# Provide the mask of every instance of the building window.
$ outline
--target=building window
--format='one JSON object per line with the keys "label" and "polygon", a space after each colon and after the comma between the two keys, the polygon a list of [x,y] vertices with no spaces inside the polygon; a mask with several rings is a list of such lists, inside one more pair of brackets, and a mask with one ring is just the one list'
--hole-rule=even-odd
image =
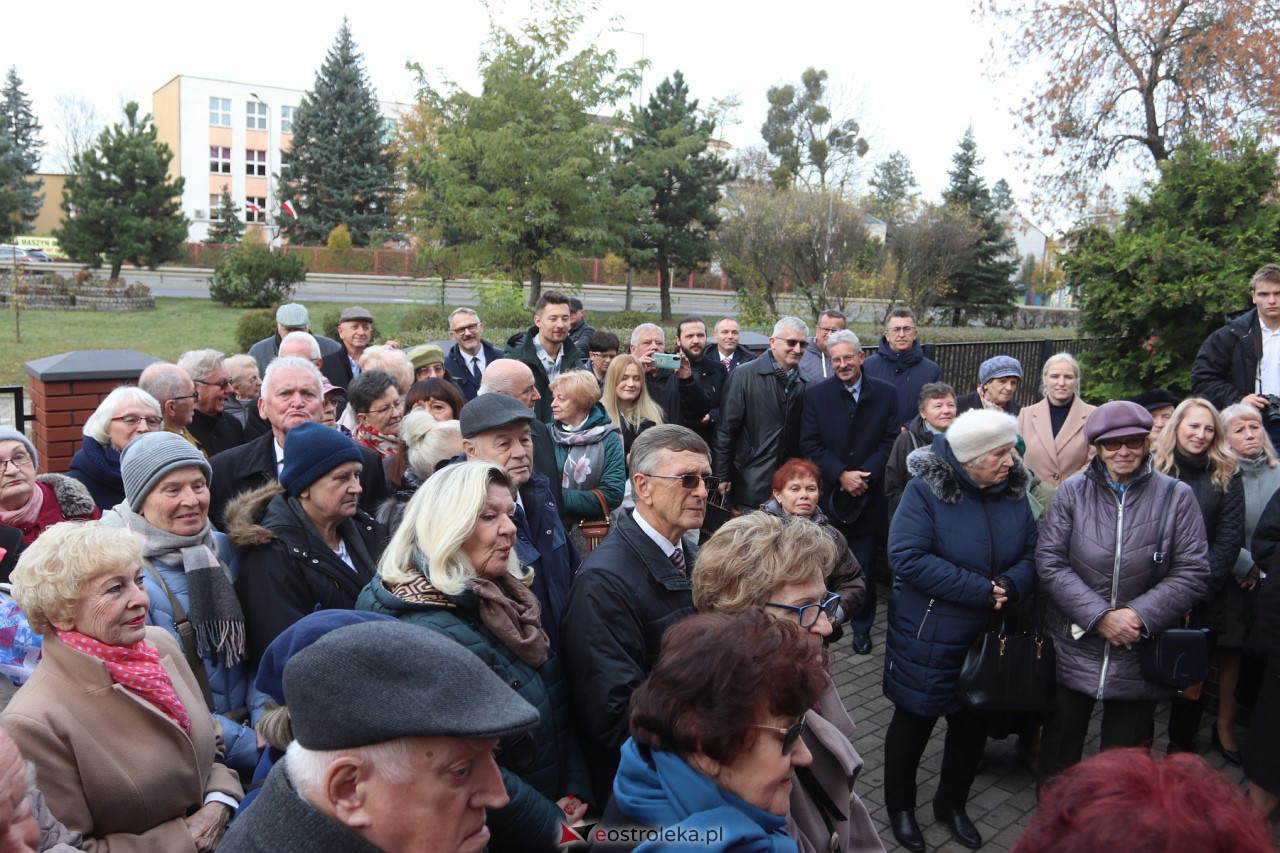
{"label": "building window", "polygon": [[211,173],[229,174],[231,171],[231,149],[228,147],[210,146],[210,169]]}
{"label": "building window", "polygon": [[221,207],[221,194],[210,194],[209,200],[208,217],[211,222],[218,220]]}
{"label": "building window", "polygon": [[268,108],[266,104],[258,101],[248,101],[246,104],[246,128],[249,130],[267,130],[268,126]]}
{"label": "building window", "polygon": [[266,197],[246,197],[245,220],[249,223],[266,223],[267,219],[266,214]]}
{"label": "building window", "polygon": [[266,176],[267,172],[267,152],[262,150],[253,150],[251,149],[246,151],[246,175],[251,176]]}
{"label": "building window", "polygon": [[212,97],[209,99],[210,107],[210,125],[217,127],[231,127],[230,99]]}
{"label": "building window", "polygon": [[280,108],[281,124],[281,133],[292,133],[297,108],[293,106],[284,106]]}
{"label": "building window", "polygon": [[396,123],[395,119],[389,118],[382,118],[382,129],[381,142],[385,144],[391,142],[395,135],[396,131]]}

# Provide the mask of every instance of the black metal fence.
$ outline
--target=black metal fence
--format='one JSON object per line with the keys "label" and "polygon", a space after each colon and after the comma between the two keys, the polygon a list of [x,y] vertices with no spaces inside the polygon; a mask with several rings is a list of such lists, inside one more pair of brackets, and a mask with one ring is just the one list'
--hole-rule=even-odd
{"label": "black metal fence", "polygon": [[6,395],[12,397],[14,423],[13,428],[25,434],[26,421],[24,393],[24,385],[12,385],[10,386],[0,386],[0,395]]}
{"label": "black metal fence", "polygon": [[1024,407],[1040,400],[1040,374],[1047,359],[1056,353],[1067,352],[1077,356],[1093,342],[1088,339],[1046,339],[1041,340],[944,343],[922,344],[925,355],[940,364],[943,380],[954,387],[958,397],[970,393],[977,387],[979,365],[984,361],[996,355],[1007,355],[1016,358],[1023,367],[1023,379],[1014,398]]}

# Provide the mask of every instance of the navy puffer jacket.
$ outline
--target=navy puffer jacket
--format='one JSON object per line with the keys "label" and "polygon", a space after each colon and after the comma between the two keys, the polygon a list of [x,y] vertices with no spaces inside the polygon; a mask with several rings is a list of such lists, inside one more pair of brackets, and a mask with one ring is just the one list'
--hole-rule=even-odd
{"label": "navy puffer jacket", "polygon": [[904,711],[921,716],[942,716],[963,708],[956,694],[957,680],[969,647],[987,628],[992,616],[992,580],[1004,577],[1013,602],[1029,594],[1035,581],[1034,560],[1038,529],[1025,495],[1030,476],[1018,459],[1004,482],[982,490],[969,478],[942,435],[935,438],[931,447],[914,451],[908,458],[909,480],[889,531],[888,549],[894,580],[889,606],[884,679],[884,694]]}

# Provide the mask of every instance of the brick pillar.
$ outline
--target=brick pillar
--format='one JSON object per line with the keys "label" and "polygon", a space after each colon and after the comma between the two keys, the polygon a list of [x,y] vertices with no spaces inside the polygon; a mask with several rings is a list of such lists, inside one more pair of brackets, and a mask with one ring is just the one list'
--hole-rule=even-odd
{"label": "brick pillar", "polygon": [[40,473],[61,473],[67,471],[72,457],[82,444],[84,424],[102,401],[117,386],[135,383],[142,369],[158,359],[133,350],[96,350],[70,352],[26,362],[32,407],[31,440],[40,456]]}

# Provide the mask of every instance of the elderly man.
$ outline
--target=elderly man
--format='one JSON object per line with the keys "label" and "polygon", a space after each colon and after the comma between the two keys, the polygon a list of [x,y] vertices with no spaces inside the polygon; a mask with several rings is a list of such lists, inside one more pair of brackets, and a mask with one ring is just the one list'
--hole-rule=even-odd
{"label": "elderly man", "polygon": [[199,395],[192,379],[183,369],[173,364],[158,362],[147,366],[139,376],[138,387],[156,399],[160,404],[164,430],[181,435],[208,455],[188,429],[193,417]]}
{"label": "elderly man", "polygon": [[587,558],[573,584],[562,626],[563,648],[579,735],[589,765],[596,802],[607,802],[628,730],[630,696],[656,663],[663,633],[669,626],[693,612],[690,577],[697,557],[696,537],[685,537],[702,526],[708,495],[713,487],[708,445],[690,429],[674,425],[658,425],[639,434],[630,452],[635,509],[620,511],[615,528]]}
{"label": "elderly man", "polygon": [[740,364],[753,359],[752,354],[740,346],[740,325],[734,318],[723,318],[716,324],[714,332],[715,348],[713,355],[725,368],[729,374]]}
{"label": "elderly man", "polygon": [[480,388],[483,374],[489,364],[505,357],[502,351],[482,338],[484,326],[478,314],[471,308],[457,308],[449,316],[450,336],[455,343],[445,355],[444,365],[467,401],[476,398]]}
{"label": "elderly man", "polygon": [[941,369],[937,363],[925,357],[921,347],[914,313],[905,307],[892,309],[884,323],[884,334],[875,353],[866,358],[862,368],[867,376],[889,382],[897,389],[899,404],[899,424],[905,427],[915,416],[921,391],[925,385],[941,381]]}
{"label": "elderly man", "polygon": [[361,371],[360,360],[372,340],[374,317],[365,309],[357,306],[345,309],[341,312],[338,330],[343,349],[338,352],[324,354],[322,371],[334,386],[345,389],[348,383]]}
{"label": "elderly man", "polygon": [[832,333],[846,329],[846,319],[843,313],[834,309],[827,309],[818,316],[816,335],[811,338],[799,364],[801,375],[810,383],[816,383],[834,376],[834,371],[828,352],[827,341]]}
{"label": "elderly man", "polygon": [[727,493],[730,501],[744,512],[755,511],[771,497],[773,472],[786,460],[799,455],[800,420],[806,381],[797,368],[807,343],[807,326],[796,317],[784,317],[775,324],[768,352],[731,373],[724,390],[714,448],[714,466],[721,493]]}
{"label": "elderly man", "polygon": [[490,843],[485,811],[498,810],[510,802],[493,752],[500,739],[513,739],[536,725],[538,713],[466,648],[437,632],[400,622],[371,621],[335,629],[291,657],[283,670],[283,690],[294,737],[284,759],[274,766],[257,801],[230,827],[219,848],[227,853],[299,853],[437,851],[480,853]]}
{"label": "elderly man", "polygon": [[660,326],[644,322],[633,329],[630,341],[630,354],[640,362],[644,370],[646,384],[649,395],[662,411],[666,423],[684,425],[698,432],[710,410],[709,401],[694,376],[690,359],[681,356],[679,369],[660,368],[653,363],[653,355],[665,352],[665,332]]}
{"label": "elderly man", "polygon": [[[310,332],[310,321],[308,309],[300,303],[287,303],[278,308],[276,314],[277,334],[257,342],[250,347],[248,353],[257,362],[260,375],[264,373],[268,364],[279,355],[279,348],[282,341],[289,333],[296,331]],[[341,351],[342,344],[327,337],[317,336],[322,354]]]}
{"label": "elderly man", "polygon": [[538,421],[546,423],[552,422],[550,381],[564,372],[583,368],[584,355],[568,337],[570,326],[570,298],[556,291],[545,291],[535,305],[534,324],[526,332],[518,334],[507,340],[506,357],[519,360],[528,365],[534,375],[538,396],[533,402]]}
{"label": "elderly man", "polygon": [[185,352],[176,365],[188,374],[196,386],[199,394],[188,429],[207,457],[242,444],[246,441],[243,425],[225,411],[225,401],[228,396],[235,396],[223,353],[212,349]]}
{"label": "elderly man", "polygon": [[[285,437],[293,427],[308,421],[319,422],[322,418],[322,377],[311,362],[295,357],[278,357],[269,366],[264,377],[258,407],[259,415],[272,427],[269,432],[240,446],[215,455],[210,461],[213,473],[210,489],[211,499],[209,515],[214,524],[223,525],[225,508],[235,496],[277,479],[284,460]],[[369,448],[358,446],[362,456],[360,507],[373,514],[388,492],[380,456]]]}
{"label": "elderly man", "polygon": [[463,406],[459,419],[464,453],[468,459],[485,461],[504,466],[517,486],[515,521],[517,535],[516,550],[521,562],[534,570],[532,589],[542,605],[542,623],[554,650],[560,652],[560,621],[568,597],[570,584],[579,567],[579,556],[569,539],[559,515],[559,509],[545,476],[534,469],[531,433],[532,412],[515,398],[500,394],[484,394]]}
{"label": "elderly man", "polygon": [[887,523],[884,470],[899,430],[897,390],[888,383],[866,376],[862,370],[863,352],[857,335],[844,329],[831,334],[826,342],[835,376],[808,388],[804,398],[800,445],[804,456],[814,462],[821,470],[824,511],[846,538],[851,552],[865,570],[867,593],[861,608],[850,619],[855,653],[868,654],[871,648],[870,632],[875,612],[874,554],[877,540],[884,533]]}
{"label": "elderly man", "polygon": [[239,422],[242,428],[246,425],[249,409],[256,410],[256,401],[261,385],[261,375],[256,360],[247,355],[234,355],[224,361],[233,390],[224,399],[224,412],[233,417]]}
{"label": "elderly man", "polygon": [[587,352],[590,339],[596,330],[585,320],[585,307],[580,299],[574,297],[569,299],[570,311],[570,329],[568,335],[580,352]]}
{"label": "elderly man", "polygon": [[[478,395],[494,393],[511,397],[519,401],[532,412],[536,402],[542,397],[537,389],[534,376],[528,365],[515,359],[504,358],[486,368]],[[555,450],[548,425],[534,419],[530,424],[533,447],[534,469],[547,478],[557,506],[561,506],[561,472],[557,464]]]}

